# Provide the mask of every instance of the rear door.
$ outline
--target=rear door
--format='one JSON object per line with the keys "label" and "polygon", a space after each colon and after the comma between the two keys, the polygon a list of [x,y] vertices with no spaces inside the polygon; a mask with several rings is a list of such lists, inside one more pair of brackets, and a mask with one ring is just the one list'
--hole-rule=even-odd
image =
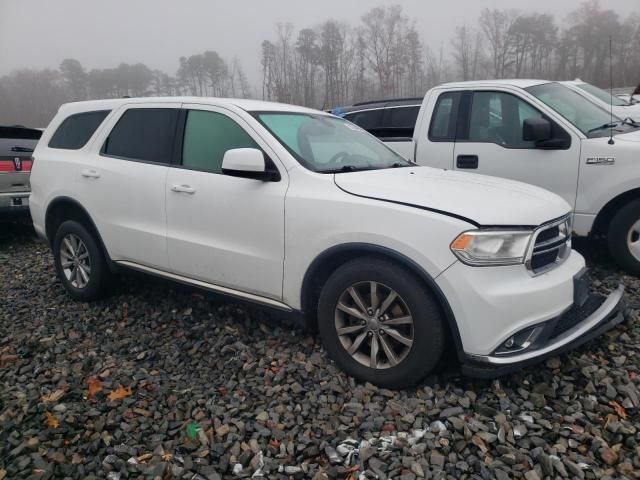
{"label": "rear door", "polygon": [[18,127],[0,127],[0,208],[24,208],[28,206],[29,187],[29,178],[32,162],[32,154],[35,147],[42,134],[40,130]]}
{"label": "rear door", "polygon": [[77,191],[81,197],[80,201],[93,216],[111,258],[161,270],[167,270],[165,184],[169,165],[172,161],[177,122],[181,103],[159,103],[124,105],[109,118],[92,146],[90,154],[81,156],[76,167]]}
{"label": "rear door", "polygon": [[415,161],[419,164],[438,168],[449,169],[453,168],[453,161],[456,133],[459,126],[459,111],[461,102],[462,92],[458,91],[441,91],[435,90],[426,101],[424,107],[426,112],[432,112],[430,117],[423,115],[413,139],[417,143],[415,155]]}

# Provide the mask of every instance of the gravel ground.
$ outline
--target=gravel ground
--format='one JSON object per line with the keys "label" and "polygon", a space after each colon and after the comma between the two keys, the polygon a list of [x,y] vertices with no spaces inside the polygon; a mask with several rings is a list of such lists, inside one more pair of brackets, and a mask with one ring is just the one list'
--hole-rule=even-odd
{"label": "gravel ground", "polygon": [[[261,312],[248,311],[223,299],[139,275],[123,275],[113,297],[94,304],[82,304],[71,301],[55,278],[51,255],[45,246],[35,242],[28,224],[0,222],[0,478],[156,478],[160,479],[277,478],[313,479],[414,478],[542,479],[547,478],[640,478],[639,398],[640,394],[640,331],[637,309],[631,308],[630,321],[578,350],[494,382],[473,381],[450,374],[413,389],[395,392],[352,381],[330,363],[317,340],[305,331],[288,327]],[[622,275],[602,250],[586,244],[580,248],[590,260],[599,290],[607,291],[623,279],[631,307],[639,307],[640,280]]]}

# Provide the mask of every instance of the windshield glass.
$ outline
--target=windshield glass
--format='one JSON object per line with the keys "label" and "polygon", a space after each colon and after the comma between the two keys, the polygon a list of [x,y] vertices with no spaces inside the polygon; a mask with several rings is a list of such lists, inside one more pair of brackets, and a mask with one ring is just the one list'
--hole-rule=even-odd
{"label": "windshield glass", "polygon": [[345,120],[331,116],[302,113],[280,112],[259,112],[253,114],[303,166],[313,171],[321,173],[334,173],[408,166],[412,165],[363,129]]}
{"label": "windshield glass", "polygon": [[613,96],[608,92],[593,85],[586,83],[578,84],[577,83],[577,87],[592,95],[607,104],[611,104],[610,103],[613,98],[613,106],[629,106],[629,103],[617,97]]}
{"label": "windshield glass", "polygon": [[[589,137],[609,136],[609,127],[611,123],[611,116],[609,112],[588,100],[578,93],[565,86],[558,83],[548,83],[526,88],[526,90],[558,113]],[[623,133],[634,129],[634,127],[623,123],[620,118],[613,116],[613,133]]]}

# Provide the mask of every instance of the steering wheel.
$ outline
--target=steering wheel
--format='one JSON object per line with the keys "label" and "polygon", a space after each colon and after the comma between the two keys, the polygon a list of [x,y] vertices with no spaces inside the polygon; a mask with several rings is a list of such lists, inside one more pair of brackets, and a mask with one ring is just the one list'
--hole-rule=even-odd
{"label": "steering wheel", "polygon": [[341,151],[332,156],[328,163],[331,164],[335,163],[339,163],[342,164],[344,159],[351,155],[347,152],[343,151]]}

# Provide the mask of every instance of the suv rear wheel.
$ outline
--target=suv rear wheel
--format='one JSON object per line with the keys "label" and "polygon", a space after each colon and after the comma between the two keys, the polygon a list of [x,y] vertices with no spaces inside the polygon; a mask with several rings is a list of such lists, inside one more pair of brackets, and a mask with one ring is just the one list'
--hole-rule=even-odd
{"label": "suv rear wheel", "polygon": [[445,335],[443,319],[438,306],[431,293],[422,282],[407,270],[391,262],[374,258],[366,258],[349,262],[338,268],[329,278],[321,292],[318,307],[319,332],[325,349],[341,368],[353,377],[385,387],[400,388],[416,384],[431,372],[441,357],[445,347]]}
{"label": "suv rear wheel", "polygon": [[620,209],[615,215],[611,221],[608,232],[608,245],[611,254],[618,264],[628,272],[635,275],[640,275],[640,199],[632,201]]}
{"label": "suv rear wheel", "polygon": [[111,273],[105,260],[104,255],[97,241],[85,226],[75,221],[65,221],[58,228],[54,238],[53,249],[56,272],[66,289],[73,298],[83,301],[95,300],[104,296],[111,278]]}

